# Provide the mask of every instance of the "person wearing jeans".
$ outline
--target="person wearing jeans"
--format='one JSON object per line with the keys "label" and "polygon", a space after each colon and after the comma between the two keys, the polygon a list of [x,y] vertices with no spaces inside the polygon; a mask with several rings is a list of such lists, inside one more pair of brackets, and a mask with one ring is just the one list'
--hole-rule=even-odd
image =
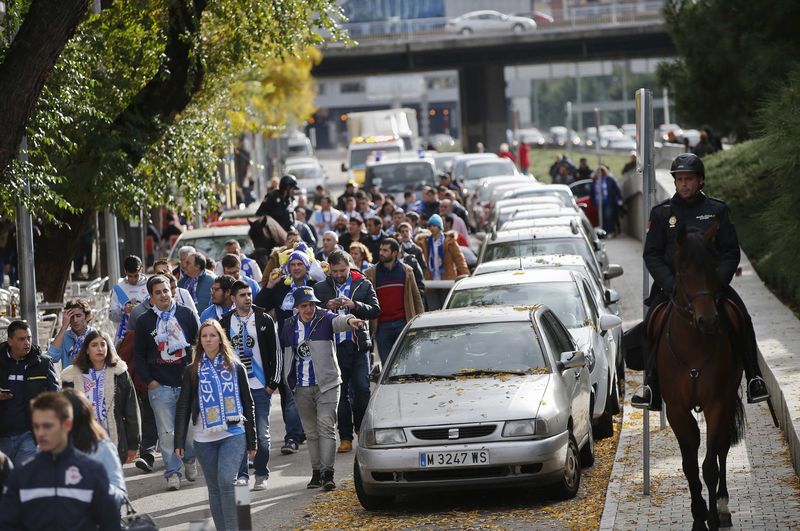
{"label": "person wearing jeans", "polygon": [[[234,310],[224,315],[220,321],[220,325],[231,342],[233,349],[239,360],[245,367],[255,406],[257,442],[257,450],[254,460],[255,477],[254,490],[264,490],[269,476],[269,456],[270,444],[269,419],[272,395],[279,386],[282,369],[282,356],[279,356],[276,325],[273,319],[262,309],[252,305],[253,296],[251,287],[246,281],[238,280],[231,285],[231,294],[234,305]],[[245,485],[249,479],[247,457],[242,460],[238,477]]]}
{"label": "person wearing jeans", "polygon": [[207,320],[200,328],[193,361],[184,371],[176,412],[175,455],[185,459],[189,436],[193,433],[195,450],[206,480],[210,508],[216,529],[220,531],[234,531],[238,529],[234,485],[242,460],[255,455],[256,444],[254,424],[254,407],[245,366],[238,360],[220,324],[214,320]]}
{"label": "person wearing jeans", "polygon": [[[134,357],[137,377],[147,386],[148,399],[154,414],[163,459],[168,490],[179,490],[181,478],[181,459],[176,456],[174,437],[176,426],[176,407],[183,383],[183,373],[191,358],[191,345],[196,338],[199,325],[197,314],[188,308],[173,302],[169,280],[165,276],[156,275],[147,280],[147,287],[153,307],[137,319],[134,341]],[[190,434],[187,438],[183,461],[185,465],[185,479],[192,481],[196,480],[197,468]]]}
{"label": "person wearing jeans", "polygon": [[323,487],[326,491],[336,488],[334,480],[334,464],[336,452],[336,424],[341,378],[336,356],[334,338],[336,333],[359,330],[366,322],[349,314],[341,315],[317,308],[315,304],[320,302],[315,295],[312,287],[304,286],[294,291],[294,306],[298,312],[293,317],[285,321],[281,335],[281,343],[284,348],[284,375],[288,384],[294,391],[297,408],[305,429],[312,468],[312,476],[307,488]]}

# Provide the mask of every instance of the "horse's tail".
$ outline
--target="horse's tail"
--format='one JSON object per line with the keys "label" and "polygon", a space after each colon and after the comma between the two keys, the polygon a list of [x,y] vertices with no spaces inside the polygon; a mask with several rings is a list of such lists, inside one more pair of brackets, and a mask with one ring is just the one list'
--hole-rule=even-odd
{"label": "horse's tail", "polygon": [[734,412],[729,429],[729,435],[730,445],[734,446],[743,440],[745,433],[745,411],[741,397],[737,394],[735,399]]}

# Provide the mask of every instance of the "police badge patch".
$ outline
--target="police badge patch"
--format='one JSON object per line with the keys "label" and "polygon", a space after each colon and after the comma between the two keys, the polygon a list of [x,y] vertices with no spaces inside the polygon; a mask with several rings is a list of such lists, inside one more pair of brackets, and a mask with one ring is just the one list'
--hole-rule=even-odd
{"label": "police badge patch", "polygon": [[670,228],[674,228],[677,224],[677,219],[674,215],[670,217],[668,221],[669,225]]}

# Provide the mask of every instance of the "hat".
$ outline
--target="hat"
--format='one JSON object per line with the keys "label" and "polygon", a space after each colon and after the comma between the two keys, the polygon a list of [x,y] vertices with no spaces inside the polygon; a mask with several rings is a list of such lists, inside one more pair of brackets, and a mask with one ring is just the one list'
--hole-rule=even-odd
{"label": "hat", "polygon": [[315,295],[313,288],[309,286],[304,286],[296,289],[293,294],[294,298],[294,305],[295,307],[302,303],[309,302],[320,303],[320,301]]}
{"label": "hat", "polygon": [[444,228],[443,221],[440,215],[436,214],[433,214],[428,220],[428,225],[433,225],[438,227],[438,228],[442,229]]}
{"label": "hat", "polygon": [[300,260],[308,270],[310,267],[310,261],[307,253],[299,249],[295,249],[290,255],[287,263],[291,263],[294,260]]}

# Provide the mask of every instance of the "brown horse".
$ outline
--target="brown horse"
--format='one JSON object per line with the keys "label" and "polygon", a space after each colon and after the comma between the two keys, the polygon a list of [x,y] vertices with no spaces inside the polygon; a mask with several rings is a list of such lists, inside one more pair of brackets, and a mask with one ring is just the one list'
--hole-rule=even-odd
{"label": "brown horse", "polygon": [[[687,231],[682,227],[678,229],[674,270],[676,274],[675,289],[670,301],[660,315],[663,325],[657,343],[657,361],[660,388],[666,405],[667,416],[680,447],[683,471],[689,484],[694,530],[714,529],[731,526],[726,479],[726,460],[730,447],[738,443],[744,436],[744,409],[738,392],[742,376],[742,357],[734,347],[743,323],[732,302],[720,298],[725,288],[718,279],[716,253],[712,243],[720,226],[718,221],[704,233]],[[707,426],[707,447],[703,467],[703,476],[709,495],[708,507],[704,501],[698,467],[700,436],[698,425],[692,413],[692,409],[704,412]]]}

